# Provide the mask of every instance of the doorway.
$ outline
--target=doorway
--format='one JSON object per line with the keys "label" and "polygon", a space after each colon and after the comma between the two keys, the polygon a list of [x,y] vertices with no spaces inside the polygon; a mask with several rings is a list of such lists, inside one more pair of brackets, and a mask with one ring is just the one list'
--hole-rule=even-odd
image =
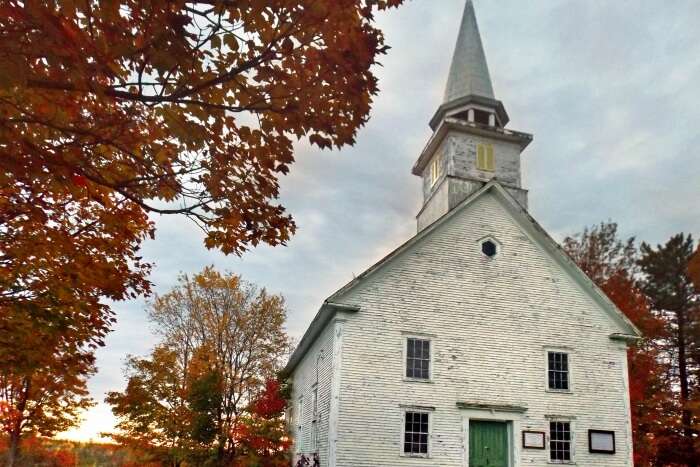
{"label": "doorway", "polygon": [[507,422],[493,421],[469,420],[469,467],[509,467],[509,456],[508,427]]}

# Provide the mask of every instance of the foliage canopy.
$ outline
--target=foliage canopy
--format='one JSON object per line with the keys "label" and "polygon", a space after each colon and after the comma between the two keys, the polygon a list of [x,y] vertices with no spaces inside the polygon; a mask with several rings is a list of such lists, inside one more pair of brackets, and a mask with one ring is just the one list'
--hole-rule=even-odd
{"label": "foliage canopy", "polygon": [[265,465],[283,465],[286,461],[286,433],[282,416],[286,403],[283,396],[283,388],[273,379],[289,349],[289,341],[284,330],[285,312],[283,299],[245,282],[234,274],[221,274],[209,267],[192,277],[182,276],[178,285],[168,293],[155,299],[150,310],[150,317],[161,335],[161,343],[148,358],[131,358],[127,364],[128,383],[124,392],[110,392],[107,399],[119,421],[117,433],[112,435],[114,439],[126,445],[151,453],[151,459],[172,464],[188,462],[200,465],[248,465],[254,459],[267,459]]}
{"label": "foliage canopy", "polygon": [[[366,122],[378,82],[371,69],[386,49],[382,33],[374,25],[374,13],[399,4],[402,0],[113,0],[7,0],[0,3],[0,351],[0,376],[3,387],[1,415],[4,426],[30,414],[44,414],[19,423],[29,431],[46,434],[75,421],[75,414],[85,403],[85,379],[92,373],[92,353],[108,333],[114,317],[103,299],[120,300],[150,292],[149,267],[137,254],[142,241],[155,234],[150,214],[186,215],[205,231],[205,246],[237,255],[262,242],[274,245],[286,242],[296,229],[292,218],[277,201],[280,176],[287,173],[294,160],[293,141],[303,137],[320,148],[353,144],[358,129]],[[50,392],[45,385],[64,380],[64,386],[53,392],[61,403],[50,409],[39,395]],[[25,411],[27,403],[38,410]]]}

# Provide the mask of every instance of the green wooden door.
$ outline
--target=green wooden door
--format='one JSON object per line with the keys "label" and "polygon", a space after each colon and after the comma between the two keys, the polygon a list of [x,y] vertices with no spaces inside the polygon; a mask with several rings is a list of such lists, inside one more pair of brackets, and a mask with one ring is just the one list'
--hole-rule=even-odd
{"label": "green wooden door", "polygon": [[469,467],[508,467],[508,441],[507,424],[502,422],[478,421],[470,421],[469,426]]}

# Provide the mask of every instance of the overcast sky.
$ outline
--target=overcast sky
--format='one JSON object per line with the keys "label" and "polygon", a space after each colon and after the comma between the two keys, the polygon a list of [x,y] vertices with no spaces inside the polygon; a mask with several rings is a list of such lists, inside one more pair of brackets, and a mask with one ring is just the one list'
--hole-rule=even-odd
{"label": "overcast sky", "polygon": [[[679,231],[700,235],[700,153],[700,28],[700,0],[677,0],[665,6],[650,0],[474,0],[497,99],[503,100],[511,118],[509,128],[534,134],[535,140],[523,154],[524,184],[530,191],[530,212],[558,240],[589,225],[610,219],[619,222],[623,234],[658,244]],[[339,151],[320,151],[299,143],[296,164],[283,182],[282,201],[295,216],[299,231],[287,247],[261,247],[240,259],[205,250],[200,232],[183,218],[157,218],[157,238],[144,245],[143,256],[157,265],[150,279],[161,294],[173,286],[179,272],[197,272],[207,265],[234,272],[287,298],[290,334],[300,337],[325,298],[415,233],[415,216],[420,206],[420,183],[409,171],[430,135],[427,122],[440,104],[465,0],[414,0],[378,18],[391,49],[377,70],[381,88],[368,125],[360,131],[356,146]],[[83,426],[65,435],[87,440],[113,428],[114,420],[103,400],[106,391],[124,389],[123,362],[127,354],[146,355],[156,342],[144,314],[144,300],[115,304],[119,322],[98,355],[99,374],[90,381],[91,393],[100,404],[86,414]]]}

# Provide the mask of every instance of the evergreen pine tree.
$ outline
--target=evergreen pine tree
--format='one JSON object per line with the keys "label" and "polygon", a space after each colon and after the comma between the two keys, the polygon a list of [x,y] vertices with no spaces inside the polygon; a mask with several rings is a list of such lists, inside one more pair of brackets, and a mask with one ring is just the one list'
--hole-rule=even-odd
{"label": "evergreen pine tree", "polygon": [[700,458],[694,445],[696,431],[693,427],[693,414],[689,405],[698,382],[697,378],[700,362],[696,350],[700,341],[700,311],[697,306],[700,298],[688,274],[688,266],[694,252],[694,244],[692,236],[681,233],[672,237],[665,245],[657,245],[656,249],[644,242],[641,246],[641,257],[639,264],[642,274],[641,288],[649,299],[654,310],[666,321],[670,337],[667,341],[667,350],[673,371],[672,375],[679,389],[681,418],[680,433],[685,441],[683,446],[676,446],[675,452],[683,457],[689,467],[697,467]]}

